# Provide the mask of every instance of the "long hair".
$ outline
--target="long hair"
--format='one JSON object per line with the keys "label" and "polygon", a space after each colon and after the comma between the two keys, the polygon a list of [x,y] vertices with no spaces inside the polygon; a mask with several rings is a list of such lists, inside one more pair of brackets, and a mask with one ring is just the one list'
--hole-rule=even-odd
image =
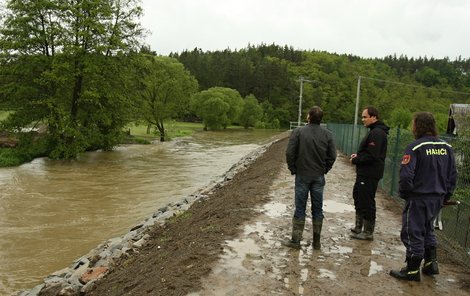
{"label": "long hair", "polygon": [[413,129],[413,133],[416,139],[418,139],[426,135],[438,136],[436,125],[436,122],[432,113],[428,112],[418,112],[414,114],[413,119],[414,128]]}
{"label": "long hair", "polygon": [[308,119],[309,123],[318,124],[320,124],[323,117],[323,110],[318,106],[313,106],[309,111],[308,115]]}

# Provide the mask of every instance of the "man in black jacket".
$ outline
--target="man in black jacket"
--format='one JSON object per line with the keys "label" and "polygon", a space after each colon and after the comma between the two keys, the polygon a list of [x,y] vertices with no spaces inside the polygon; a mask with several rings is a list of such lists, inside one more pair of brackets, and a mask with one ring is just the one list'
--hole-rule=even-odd
{"label": "man in black jacket", "polygon": [[383,177],[384,168],[387,149],[387,139],[389,128],[379,118],[378,110],[375,107],[369,106],[362,111],[362,124],[370,129],[369,133],[363,138],[359,146],[357,154],[352,154],[350,160],[352,164],[356,165],[356,179],[353,190],[353,196],[356,213],[355,227],[351,229],[353,238],[364,240],[373,240],[373,235],[375,227],[376,213],[376,209],[375,196],[379,180]]}
{"label": "man in black jacket", "polygon": [[310,109],[307,119],[309,123],[305,126],[297,128],[291,134],[286,152],[286,159],[288,167],[292,175],[295,175],[295,212],[293,218],[292,239],[281,242],[286,246],[300,250],[300,243],[305,224],[306,208],[309,192],[311,197],[311,207],[313,230],[313,245],[314,249],[320,249],[320,235],[322,227],[323,215],[323,191],[325,184],[325,179],[324,175],[331,169],[336,159],[336,150],[331,132],[320,125],[323,115],[322,108],[315,106]]}
{"label": "man in black jacket", "polygon": [[420,267],[423,256],[425,261],[422,270],[423,274],[432,276],[439,273],[436,254],[437,241],[434,232],[433,221],[437,216],[444,202],[451,198],[456,185],[457,174],[452,146],[438,138],[434,116],[426,111],[415,114],[412,123],[412,129],[416,140],[407,146],[402,160],[400,170],[399,191],[400,197],[406,199],[402,220],[401,240],[406,248],[406,258],[407,266],[400,270],[391,270],[390,275],[399,279],[411,281],[420,281]]}

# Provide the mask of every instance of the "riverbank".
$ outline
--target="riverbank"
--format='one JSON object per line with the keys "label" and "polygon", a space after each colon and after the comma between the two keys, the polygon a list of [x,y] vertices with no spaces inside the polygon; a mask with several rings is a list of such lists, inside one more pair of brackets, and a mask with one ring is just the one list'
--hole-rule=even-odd
{"label": "riverbank", "polygon": [[[47,157],[49,152],[44,136],[46,131],[43,127],[39,130],[27,133],[21,135],[0,131],[0,167],[9,167],[18,166],[22,164],[30,162],[36,158],[43,157]],[[120,144],[149,144],[154,141],[158,141],[160,137],[145,125],[131,125],[125,128],[126,132],[123,132]],[[203,123],[180,122],[172,121],[166,123],[166,127],[167,133],[166,137],[167,141],[176,138],[189,136],[196,132],[203,130]],[[0,115],[0,123],[2,119]],[[22,142],[19,141],[22,137]]]}

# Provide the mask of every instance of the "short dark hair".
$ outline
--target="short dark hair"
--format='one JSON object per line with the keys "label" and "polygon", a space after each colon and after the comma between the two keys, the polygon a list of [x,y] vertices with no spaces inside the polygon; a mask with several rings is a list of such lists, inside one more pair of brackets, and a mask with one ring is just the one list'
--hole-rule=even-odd
{"label": "short dark hair", "polygon": [[321,124],[320,123],[323,117],[323,110],[318,106],[313,106],[309,111],[308,115],[309,119],[309,123],[317,124]]}
{"label": "short dark hair", "polygon": [[377,118],[375,119],[379,119],[379,113],[378,109],[372,106],[368,106],[364,108],[365,111],[366,109],[370,117],[374,116],[375,117]]}
{"label": "short dark hair", "polygon": [[413,132],[416,139],[423,137],[425,135],[430,135],[437,136],[438,132],[437,134],[436,122],[432,113],[428,112],[418,112],[413,115],[413,117],[414,127]]}

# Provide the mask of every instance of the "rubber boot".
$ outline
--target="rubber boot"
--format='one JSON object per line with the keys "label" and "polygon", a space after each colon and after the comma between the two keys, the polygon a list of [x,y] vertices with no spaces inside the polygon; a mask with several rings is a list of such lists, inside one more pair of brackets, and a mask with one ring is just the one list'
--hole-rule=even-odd
{"label": "rubber boot", "polygon": [[358,234],[362,232],[363,226],[363,217],[360,215],[356,213],[355,220],[355,227],[350,229],[353,233]]}
{"label": "rubber boot", "polygon": [[407,266],[403,268],[399,271],[395,270],[390,270],[390,275],[394,277],[402,280],[413,281],[420,281],[420,267],[422,259],[422,257],[414,255],[411,255],[411,257],[407,257],[406,261],[407,265]]}
{"label": "rubber boot", "polygon": [[304,228],[305,224],[305,219],[301,219],[294,217],[293,216],[292,223],[292,237],[290,240],[286,240],[282,241],[282,245],[292,248],[296,249],[300,249],[301,248],[300,241],[301,241]]}
{"label": "rubber boot", "polygon": [[321,248],[320,238],[321,236],[322,224],[322,220],[314,220],[312,221],[313,231],[313,241],[312,246],[313,244],[313,249],[318,250]]}
{"label": "rubber boot", "polygon": [[363,221],[364,225],[364,230],[360,233],[357,234],[355,233],[350,236],[353,238],[363,240],[373,240],[373,235],[375,227],[375,221],[368,220],[364,219]]}
{"label": "rubber boot", "polygon": [[429,247],[425,248],[424,261],[423,267],[422,269],[422,273],[430,276],[439,274],[439,270],[438,266],[437,257],[436,247],[434,245],[433,247]]}

